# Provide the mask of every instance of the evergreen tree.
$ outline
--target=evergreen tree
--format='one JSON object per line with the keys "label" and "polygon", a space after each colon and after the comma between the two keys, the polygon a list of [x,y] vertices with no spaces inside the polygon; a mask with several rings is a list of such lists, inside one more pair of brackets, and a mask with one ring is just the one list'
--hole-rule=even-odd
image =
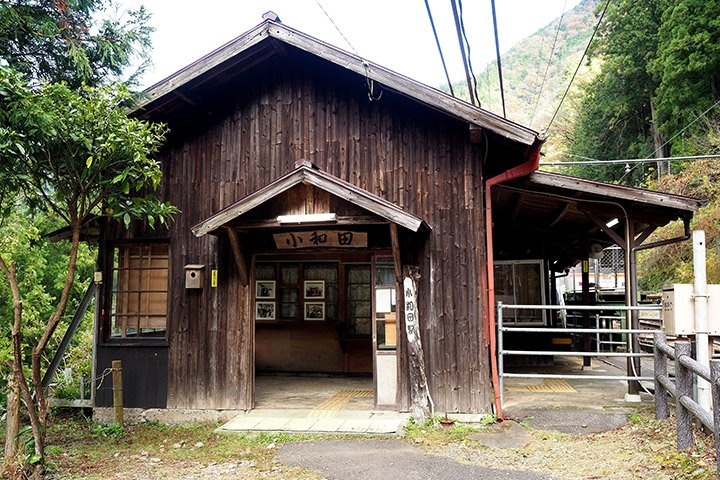
{"label": "evergreen tree", "polygon": [[673,154],[699,154],[696,143],[691,137],[707,134],[706,124],[701,122],[697,124],[692,122],[715,103],[720,96],[720,3],[701,0],[684,0],[680,1],[664,1],[666,6],[658,33],[659,42],[656,56],[648,64],[658,86],[656,91],[658,116],[660,120],[660,128],[666,137],[670,137],[678,133],[688,125],[693,124],[689,131],[692,135],[686,135],[678,139],[673,146]]}
{"label": "evergreen tree", "polygon": [[[74,88],[83,83],[93,85],[103,82],[122,80],[133,82],[146,64],[152,29],[148,25],[149,16],[142,7],[134,11],[122,11],[110,0],[1,0],[0,5],[0,62],[24,74],[34,81],[65,82]],[[125,70],[136,62],[141,66],[128,78],[121,78]]]}
{"label": "evergreen tree", "polygon": [[[610,4],[597,41],[591,53],[603,60],[601,73],[588,85],[573,133],[570,151],[576,155],[598,159],[644,158],[664,155],[663,143],[654,114],[654,99],[657,83],[648,70],[648,63],[656,57],[658,46],[658,28],[662,15],[661,4],[656,0],[619,0]],[[644,179],[647,167],[631,167],[630,172],[622,165],[614,166],[576,167],[572,173],[581,176],[630,184],[639,184]]]}

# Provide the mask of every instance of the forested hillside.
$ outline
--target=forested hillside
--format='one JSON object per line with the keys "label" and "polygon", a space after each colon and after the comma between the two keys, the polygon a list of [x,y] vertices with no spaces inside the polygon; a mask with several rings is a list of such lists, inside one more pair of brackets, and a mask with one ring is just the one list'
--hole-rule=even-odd
{"label": "forested hillside", "polygon": [[[720,154],[720,8],[720,3],[701,0],[618,0],[610,3],[592,54],[600,63],[600,71],[584,90],[576,121],[569,135],[568,149],[572,159],[591,158],[600,160],[619,159],[645,159]],[[720,159],[698,162],[665,161],[609,166],[601,165],[566,169],[569,173],[605,181],[653,188],[707,199],[708,203],[695,216],[692,228],[705,230],[708,246],[708,282],[720,283],[720,197],[717,185],[720,178]],[[684,242],[642,253],[639,279],[644,288],[657,289],[668,283],[693,281],[691,243]],[[656,234],[669,239],[682,233],[680,225],[671,225]]]}
{"label": "forested hillside", "polygon": [[[720,111],[716,108],[720,93],[720,3],[701,0],[619,0],[611,2],[592,53],[602,62],[600,72],[586,88],[569,144],[570,153],[597,159],[652,158],[713,153],[712,135],[716,130]],[[648,163],[627,169],[623,166],[575,169],[575,174],[637,186],[656,176],[654,163]],[[666,164],[660,162],[661,174],[665,173]],[[672,168],[677,172],[683,165],[673,164]]]}
{"label": "forested hillside", "polygon": [[[574,8],[511,48],[502,58],[503,78],[507,118],[540,131],[546,128],[576,68],[597,20],[593,12],[599,0],[583,0]],[[497,62],[492,62],[477,76],[478,94],[482,107],[502,116],[502,107],[497,68]],[[465,99],[469,98],[467,82],[453,83],[454,94]],[[569,103],[561,113],[563,118],[567,118],[567,112],[572,109]],[[549,143],[554,144],[562,135],[552,135]],[[588,68],[584,67],[581,72],[587,77]],[[575,81],[575,91],[581,82]]]}
{"label": "forested hillside", "polygon": [[[701,0],[613,0],[609,5],[580,73],[550,130],[544,151],[546,160],[561,161],[635,159],[711,154],[720,154],[720,3]],[[512,48],[502,59],[507,114],[508,118],[544,132],[560,100],[587,44],[606,1],[584,0],[570,11]],[[558,172],[604,181],[651,188],[704,198],[709,202],[696,215],[692,228],[705,230],[708,243],[708,275],[711,282],[720,283],[720,192],[717,187],[720,176],[720,159],[700,162],[654,162],[613,165],[557,167]],[[692,282],[692,256],[689,241],[642,253],[640,270],[642,288],[659,289],[667,282]],[[502,115],[496,63],[492,63],[478,76],[478,94],[483,108]],[[681,235],[681,225],[670,225],[655,235],[668,238]],[[453,84],[456,95],[468,98],[466,82]]]}

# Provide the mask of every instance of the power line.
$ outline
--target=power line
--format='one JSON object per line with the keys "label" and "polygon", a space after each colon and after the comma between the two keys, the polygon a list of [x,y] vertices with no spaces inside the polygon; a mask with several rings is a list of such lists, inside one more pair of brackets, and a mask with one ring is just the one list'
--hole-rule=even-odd
{"label": "power line", "polygon": [[548,132],[562,105],[571,87],[582,64],[584,59],[587,54],[607,10],[611,1],[612,0],[607,0],[599,19],[593,30],[591,37],[582,55],[575,71],[560,101],[560,102],[551,119],[544,131],[545,135]]}
{"label": "power line", "polygon": [[436,29],[434,21],[429,4],[429,0],[425,0],[425,4],[430,22],[431,26],[438,50],[441,60],[443,68],[447,81],[450,93],[453,97],[455,96],[444,57],[439,39]]}
{"label": "power line", "polygon": [[456,31],[460,48],[469,93],[471,104],[476,105],[475,97],[473,90],[470,73],[467,60],[464,42],[463,43],[462,31],[457,7],[455,0],[451,0],[451,4],[454,18]]}
{"label": "power line", "polygon": [[720,154],[715,154],[692,156],[681,156],[657,158],[631,159],[624,159],[602,160],[577,155],[567,154],[569,156],[577,158],[582,158],[588,160],[572,161],[548,162],[541,162],[539,167],[550,166],[599,165],[632,164],[653,163],[659,161],[691,161],[711,159],[720,159]]}
{"label": "power line", "polygon": [[320,0],[316,0],[317,5],[322,11],[331,23],[336,30],[344,40],[349,46],[352,51],[359,57],[361,56],[348,39],[339,28],[324,8],[320,2]]}
{"label": "power line", "polygon": [[[683,128],[660,146],[656,148],[647,160],[654,161],[664,161],[660,158],[650,158],[680,135],[683,133],[695,123],[720,104],[720,99],[710,107],[703,112],[698,115],[689,123]],[[632,167],[626,171],[619,181],[621,181],[636,167]]]}
{"label": "power line", "polygon": [[541,84],[538,92],[533,110],[528,125],[532,125],[539,104],[540,98],[542,94],[549,70],[555,50],[557,40],[559,36],[560,31],[566,11],[567,4],[567,0],[565,0],[562,12],[558,24],[553,41],[550,54],[546,66],[543,76]]}
{"label": "power line", "polygon": [[720,99],[710,107],[700,114],[687,125],[677,133],[655,150],[652,155],[656,154],[659,151],[680,135],[686,131],[692,125],[703,117],[718,105],[720,104]]}
{"label": "power line", "polygon": [[365,70],[365,75],[368,92],[368,97],[370,101],[379,101],[382,96],[382,90],[378,94],[375,89],[375,81],[370,76],[370,65],[357,51],[349,40],[343,33],[327,12],[323,7],[319,0],[315,0],[318,6],[328,19],[336,30],[355,54],[356,56],[360,57],[363,66]]}
{"label": "power line", "polygon": [[462,0],[457,0],[459,9],[460,26],[467,50],[468,65],[470,73],[473,83],[473,88],[475,96],[477,100],[477,105],[480,106],[480,101],[478,93],[477,84],[477,79],[473,68],[471,50],[470,43],[467,36],[465,27],[464,22],[463,11],[463,7]]}
{"label": "power line", "polygon": [[498,28],[496,14],[495,1],[491,0],[492,17],[493,21],[495,44],[496,54],[498,69],[499,84],[500,90],[502,107],[503,111],[503,117],[507,118],[506,112],[503,81],[502,70],[501,58],[500,51],[498,33]]}

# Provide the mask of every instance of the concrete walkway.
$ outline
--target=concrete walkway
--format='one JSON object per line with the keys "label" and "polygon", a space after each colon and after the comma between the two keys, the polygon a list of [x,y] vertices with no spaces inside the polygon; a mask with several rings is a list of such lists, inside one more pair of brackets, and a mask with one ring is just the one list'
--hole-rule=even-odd
{"label": "concrete walkway", "polygon": [[239,415],[217,429],[216,433],[231,433],[264,431],[271,432],[322,433],[381,434],[393,434],[402,432],[403,428],[410,414],[385,411],[353,410],[281,409],[255,409]]}
{"label": "concrete walkway", "polygon": [[285,444],[279,449],[277,459],[284,465],[302,467],[318,471],[328,480],[386,480],[390,479],[443,480],[471,479],[484,480],[548,480],[554,478],[541,473],[498,469],[460,463],[445,457],[425,453],[413,446],[401,441],[400,440],[322,441]]}

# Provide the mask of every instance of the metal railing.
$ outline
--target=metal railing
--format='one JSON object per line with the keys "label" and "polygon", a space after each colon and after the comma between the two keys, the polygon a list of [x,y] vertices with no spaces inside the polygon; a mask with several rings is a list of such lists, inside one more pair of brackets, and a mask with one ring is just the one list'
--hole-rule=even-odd
{"label": "metal railing", "polygon": [[[609,347],[611,348],[622,345],[626,345],[626,340],[617,341],[612,339],[614,337],[606,332],[597,331],[591,339],[595,342],[596,352],[599,354],[604,351],[602,347]],[[611,322],[611,324],[617,321],[622,325],[625,321],[625,315],[601,315],[597,312],[594,317],[595,321],[595,328],[599,330],[606,330],[613,327],[603,327],[603,322]],[[582,323],[576,320],[583,320],[583,316],[575,313],[568,313],[565,317],[568,319],[567,324],[570,328],[581,328]],[[572,311],[572,306],[565,308]]]}
{"label": "metal railing", "polygon": [[[687,340],[676,340],[673,347],[668,344],[665,334],[661,332],[655,332],[655,407],[657,419],[665,419],[669,417],[668,393],[676,400],[676,441],[678,450],[684,450],[694,447],[694,436],[692,424],[694,417],[713,433],[716,451],[716,455],[720,458],[720,415],[714,415],[700,406],[692,397],[694,376],[700,377],[709,382],[711,386],[712,408],[715,412],[720,411],[720,360],[715,359],[710,362],[710,368],[699,363],[691,357],[691,343]],[[668,373],[667,362],[668,357],[675,360],[675,381],[674,385]],[[720,469],[715,477],[720,478]]]}
{"label": "metal railing", "polygon": [[[653,353],[632,352],[631,335],[651,334],[656,331],[645,329],[617,328],[597,328],[578,328],[538,327],[507,326],[503,322],[503,311],[507,309],[525,310],[606,311],[611,309],[624,312],[639,311],[661,311],[661,305],[646,305],[638,306],[616,305],[584,305],[561,306],[555,305],[525,305],[505,304],[497,302],[497,322],[498,334],[497,338],[500,403],[504,407],[504,378],[511,378],[576,379],[644,381],[653,381],[655,377],[644,377],[636,374],[623,376],[619,375],[598,375],[552,374],[510,373],[505,372],[504,357],[512,355],[523,356],[546,356],[587,357],[606,356],[631,358],[648,357],[653,357]],[[504,348],[504,335],[509,332],[538,333],[603,334],[617,334],[628,335],[628,341],[622,344],[628,346],[628,352],[599,352],[596,347],[595,351],[529,350],[508,350]],[[633,367],[635,362],[630,362]]]}

